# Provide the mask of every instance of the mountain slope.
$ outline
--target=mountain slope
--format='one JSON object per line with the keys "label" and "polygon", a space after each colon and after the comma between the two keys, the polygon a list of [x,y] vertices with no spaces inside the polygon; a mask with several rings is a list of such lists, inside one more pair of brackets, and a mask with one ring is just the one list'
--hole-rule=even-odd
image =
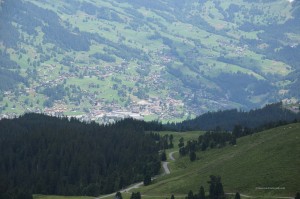
{"label": "mountain slope", "polygon": [[[237,107],[249,108],[285,98],[300,98],[297,89],[298,82],[299,62],[297,54],[300,37],[297,18],[299,14],[299,4],[296,0],[293,4],[283,0],[263,2],[259,1],[198,1],[194,0],[182,1],[161,0],[153,2],[145,1],[112,1],[102,0],[95,2],[90,0],[78,1],[59,1],[14,0],[10,1],[1,1],[0,56],[1,74],[8,71],[21,75],[26,81],[16,77],[10,78],[11,86],[6,86],[2,82],[0,87],[3,99],[1,103],[2,113],[19,113],[25,110],[33,111],[62,112],[68,115],[87,115],[89,119],[99,119],[103,114],[113,111],[138,112],[147,118],[173,119],[184,118],[207,111]],[[52,97],[53,93],[57,93],[56,97]],[[58,92],[63,88],[64,92]]]}
{"label": "mountain slope", "polygon": [[169,195],[173,193],[177,195],[187,194],[190,189],[196,194],[202,184],[208,192],[208,186],[207,181],[210,175],[221,175],[225,192],[230,193],[240,192],[247,195],[256,196],[265,196],[262,198],[268,198],[268,196],[287,196],[294,197],[295,193],[299,191],[299,183],[296,176],[300,175],[298,167],[299,163],[299,156],[300,148],[298,145],[300,134],[299,136],[300,123],[280,127],[237,139],[237,146],[229,146],[219,149],[213,149],[203,152],[197,153],[197,160],[191,163],[188,157],[177,157],[176,161],[171,163],[171,174],[162,178],[160,178],[151,185],[140,189],[141,193],[147,195]]}

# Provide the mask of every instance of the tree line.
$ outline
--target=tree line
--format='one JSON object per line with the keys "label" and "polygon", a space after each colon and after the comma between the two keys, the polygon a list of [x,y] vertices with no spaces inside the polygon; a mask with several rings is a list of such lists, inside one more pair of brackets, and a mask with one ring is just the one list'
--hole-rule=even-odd
{"label": "tree line", "polygon": [[0,121],[0,198],[16,198],[18,194],[30,196],[31,194],[84,195],[96,196],[112,192],[123,188],[137,181],[141,181],[147,176],[152,176],[158,173],[160,169],[160,160],[158,152],[159,149],[153,138],[148,134],[144,133],[144,128],[143,123],[129,118],[111,125],[101,126],[95,123],[88,124],[80,122],[74,119],[58,118],[37,114],[27,114],[15,119],[9,120],[5,119]]}
{"label": "tree line", "polygon": [[165,129],[176,131],[206,130],[213,130],[217,128],[220,128],[228,131],[232,131],[235,125],[241,125],[245,127],[254,129],[262,126],[268,124],[276,123],[280,121],[283,123],[289,123],[295,121],[300,120],[300,113],[295,113],[288,110],[284,108],[281,102],[278,103],[270,104],[260,109],[256,109],[248,111],[243,111],[235,109],[213,112],[209,112],[196,117],[195,119],[187,120],[177,123],[169,123],[165,125]]}
{"label": "tree line", "polygon": [[[149,134],[155,141],[160,151],[160,157],[161,161],[165,161],[167,160],[167,156],[165,150],[168,149],[174,148],[174,146],[173,142],[174,138],[172,134],[168,135],[170,134],[163,135],[163,136],[156,132],[156,133],[151,131]],[[148,179],[144,185],[146,185],[151,184],[148,182],[151,182],[151,178],[150,181]]]}
{"label": "tree line", "polygon": [[[204,151],[208,149],[218,148],[222,148],[228,144],[233,145],[237,145],[237,138],[249,135],[269,129],[289,124],[291,122],[283,121],[278,121],[274,122],[267,123],[255,128],[249,128],[245,126],[239,125],[234,125],[234,126],[232,131],[228,131],[222,130],[219,126],[214,130],[205,132],[205,134],[199,136],[197,140],[189,140],[185,146],[184,139],[180,137],[178,145],[179,147],[179,152],[181,156],[189,155],[191,161],[196,161],[196,151]],[[297,122],[297,120],[293,120],[292,122]]]}
{"label": "tree line", "polygon": [[161,136],[159,133],[151,131],[149,134],[156,142],[159,147],[160,150],[163,150],[173,148],[174,146],[173,142],[174,138],[172,134],[168,134]]}
{"label": "tree line", "polygon": [[210,148],[220,148],[226,146],[226,144],[235,145],[236,143],[236,136],[233,134],[229,132],[222,131],[218,129],[214,131],[209,131],[204,134],[199,136],[197,140],[189,140],[185,146],[184,141],[183,137],[179,139],[179,145],[178,143],[179,149],[179,154],[182,156],[189,155],[190,159],[190,161],[195,161],[196,159],[196,152],[199,151],[204,151]]}

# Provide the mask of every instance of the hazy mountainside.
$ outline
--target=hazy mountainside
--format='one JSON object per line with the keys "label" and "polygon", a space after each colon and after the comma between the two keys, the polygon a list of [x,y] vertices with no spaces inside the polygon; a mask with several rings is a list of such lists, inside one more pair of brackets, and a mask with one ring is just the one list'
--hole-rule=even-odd
{"label": "hazy mountainside", "polygon": [[62,119],[36,114],[27,114],[19,118],[9,120],[5,119],[0,121],[0,148],[1,152],[0,161],[0,198],[19,198],[13,195],[21,192],[45,194],[74,195],[92,195],[97,196],[119,190],[135,182],[143,180],[146,175],[153,176],[159,172],[160,168],[160,161],[158,153],[159,148],[151,137],[143,131],[144,125],[131,119],[124,120],[113,125],[107,126],[100,126],[96,123],[86,124],[73,119],[70,122],[67,118]]}
{"label": "hazy mountainside", "polygon": [[185,118],[211,110],[226,109],[236,107],[249,108],[286,98],[299,98],[299,80],[300,68],[299,52],[300,35],[299,22],[300,8],[299,1],[290,2],[285,0],[265,1],[244,1],[168,0],[147,1],[143,0],[101,0],[97,1],[87,0],[42,1],[30,0],[2,0],[0,14],[0,78],[0,97],[1,113],[18,113],[25,111],[43,111],[47,113],[61,112],[68,115],[86,116],[86,119],[106,121],[104,115],[113,111],[119,111],[115,116],[138,113],[148,119],[172,119]]}

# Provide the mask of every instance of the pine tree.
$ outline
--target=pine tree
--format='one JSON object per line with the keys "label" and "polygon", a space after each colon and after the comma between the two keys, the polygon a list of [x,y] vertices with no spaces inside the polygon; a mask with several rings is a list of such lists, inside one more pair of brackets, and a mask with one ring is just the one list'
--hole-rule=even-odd
{"label": "pine tree", "polygon": [[209,198],[212,199],[221,199],[225,198],[225,196],[222,183],[221,182],[221,177],[217,176],[215,176],[211,175],[210,177],[210,181],[208,183],[210,184],[209,193]]}
{"label": "pine tree", "polygon": [[184,138],[181,137],[179,140],[178,148],[179,147],[180,148],[184,146]]}
{"label": "pine tree", "polygon": [[147,174],[146,176],[145,174],[144,181],[144,186],[150,185],[151,183],[151,176]]}
{"label": "pine tree", "polygon": [[206,142],[203,142],[201,146],[201,150],[204,151],[206,150],[208,146]]}
{"label": "pine tree", "polygon": [[217,192],[216,193],[218,199],[226,198],[225,197],[225,193],[224,192],[222,183],[221,182],[221,177],[220,179],[219,177],[220,181],[217,182],[216,189]]}
{"label": "pine tree", "polygon": [[136,199],[136,193],[134,192],[132,192],[130,199]]}
{"label": "pine tree", "polygon": [[189,155],[190,157],[190,161],[192,161],[192,162],[196,160],[196,153],[193,151],[191,151]]}
{"label": "pine tree", "polygon": [[136,192],[132,192],[132,194],[130,198],[131,199],[141,199],[141,195],[140,192],[134,193]]}
{"label": "pine tree", "polygon": [[174,147],[173,142],[173,136],[172,133],[169,137],[169,143],[170,141],[169,148],[173,148]]}
{"label": "pine tree", "polygon": [[194,196],[192,191],[190,190],[188,194],[187,199],[194,199]]}
{"label": "pine tree", "polygon": [[179,150],[179,153],[181,156],[185,156],[186,155],[186,151],[185,147],[181,147]]}
{"label": "pine tree", "polygon": [[136,195],[136,199],[141,199],[141,195],[140,192],[137,192]]}
{"label": "pine tree", "polygon": [[123,195],[119,192],[117,192],[115,196],[115,199],[123,199],[122,196]]}
{"label": "pine tree", "polygon": [[238,191],[235,196],[235,199],[240,199],[240,195]]}
{"label": "pine tree", "polygon": [[236,145],[236,137],[234,136],[233,135],[230,141],[231,146],[232,145]]}
{"label": "pine tree", "polygon": [[205,187],[201,186],[199,192],[199,197],[197,198],[201,199],[205,199],[205,193],[204,188]]}
{"label": "pine tree", "polygon": [[243,128],[241,125],[235,125],[232,133],[236,138],[237,136],[237,138],[242,136],[242,132]]}
{"label": "pine tree", "polygon": [[166,153],[164,150],[161,155],[161,161],[166,161],[167,160]]}

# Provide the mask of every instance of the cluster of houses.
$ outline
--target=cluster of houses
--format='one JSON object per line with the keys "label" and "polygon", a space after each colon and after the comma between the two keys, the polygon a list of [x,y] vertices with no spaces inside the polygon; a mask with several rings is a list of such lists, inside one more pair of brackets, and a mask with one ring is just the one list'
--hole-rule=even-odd
{"label": "cluster of houses", "polygon": [[234,49],[233,52],[235,54],[240,56],[244,55],[245,51],[248,49],[248,45],[240,46],[235,46],[237,45],[233,43],[235,42],[230,42],[223,40],[218,39],[217,41],[219,45],[220,46],[225,47],[229,47]]}
{"label": "cluster of houses", "polygon": [[[44,113],[48,115],[60,117],[64,116],[75,117],[84,121],[95,121],[101,123],[109,123],[113,121],[130,117],[137,119],[144,119],[145,116],[155,116],[162,120],[169,120],[183,117],[184,115],[183,110],[189,111],[182,100],[176,100],[176,96],[171,95],[175,91],[170,91],[169,96],[165,98],[159,97],[150,97],[144,100],[141,100],[137,98],[131,99],[126,106],[122,106],[117,102],[111,102],[104,98],[100,98],[88,89],[82,89],[80,94],[82,94],[83,98],[90,103],[92,108],[86,108],[80,107],[80,104],[76,107],[72,101],[68,105],[63,101],[55,101],[54,106],[50,108],[46,108],[40,109],[41,108],[23,106],[25,111],[30,112]],[[61,71],[59,75],[55,78],[46,78],[47,73],[39,73],[40,76],[38,84],[29,88],[25,88],[22,94],[35,94],[41,87],[54,86],[64,83],[64,81],[72,77],[77,77],[78,74],[71,72]],[[117,66],[107,66],[100,69],[99,67],[89,67],[83,68],[79,65],[77,71],[82,71],[86,69],[95,76],[99,78],[105,78],[109,77],[113,74],[125,73],[128,64],[125,62]],[[142,77],[129,75],[125,75],[126,81],[138,82],[142,78],[146,85],[156,90],[160,90],[159,88],[164,85],[164,80],[161,76],[160,70],[152,71],[148,76]],[[16,114],[2,114],[0,118],[12,118],[16,116]],[[52,66],[44,66],[45,70],[53,71],[57,66],[50,65]],[[95,83],[91,83],[87,86],[94,88],[97,87]],[[13,95],[10,91],[8,94]]]}
{"label": "cluster of houses", "polygon": [[122,107],[117,103],[104,104],[99,101],[93,108],[89,108],[86,112],[82,112],[79,108],[70,110],[66,105],[56,104],[50,108],[45,108],[43,112],[48,115],[60,117],[73,117],[86,122],[94,121],[100,123],[110,123],[126,118],[133,118],[139,120],[143,120],[145,116],[154,115],[161,119],[172,119],[182,117],[181,112],[177,109],[183,107],[184,105],[182,101],[173,99],[168,97],[163,103],[159,98],[151,98],[147,100],[132,101],[127,107]]}

